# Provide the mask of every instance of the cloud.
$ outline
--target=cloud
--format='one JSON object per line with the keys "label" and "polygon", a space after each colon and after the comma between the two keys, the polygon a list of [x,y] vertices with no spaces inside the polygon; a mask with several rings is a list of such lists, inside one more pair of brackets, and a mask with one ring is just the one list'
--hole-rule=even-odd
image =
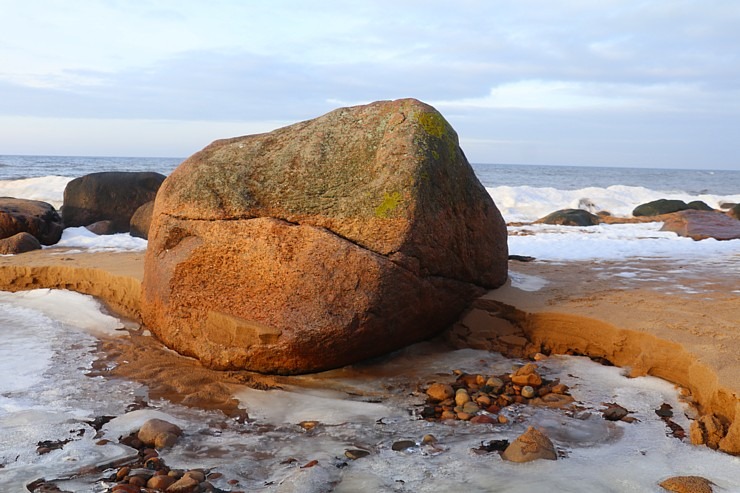
{"label": "cloud", "polygon": [[606,148],[626,155],[624,141],[653,139],[655,150],[701,133],[703,145],[724,150],[727,143],[710,140],[738,130],[740,118],[740,3],[722,1],[606,0],[602,2],[530,0],[515,2],[500,0],[343,2],[327,0],[318,4],[293,0],[264,2],[161,0],[153,1],[91,0],[82,4],[48,0],[33,2],[4,2],[0,49],[0,93],[3,97],[0,115],[96,121],[236,122],[290,122],[314,117],[341,105],[412,96],[438,106],[478,156],[506,149],[527,149],[526,156],[567,155],[594,156]]}

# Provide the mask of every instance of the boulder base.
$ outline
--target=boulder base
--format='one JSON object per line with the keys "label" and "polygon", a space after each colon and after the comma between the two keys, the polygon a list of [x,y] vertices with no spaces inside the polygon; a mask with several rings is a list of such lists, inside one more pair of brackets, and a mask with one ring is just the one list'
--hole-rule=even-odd
{"label": "boulder base", "polygon": [[167,345],[216,369],[245,369],[273,373],[300,373],[332,368],[376,356],[429,337],[450,325],[474,297],[503,283],[507,276],[506,228],[503,219],[461,152],[454,131],[436,110],[416,100],[401,100],[343,109],[266,134],[217,141],[187,160],[164,183],[156,199],[146,258],[142,312],[146,324]]}

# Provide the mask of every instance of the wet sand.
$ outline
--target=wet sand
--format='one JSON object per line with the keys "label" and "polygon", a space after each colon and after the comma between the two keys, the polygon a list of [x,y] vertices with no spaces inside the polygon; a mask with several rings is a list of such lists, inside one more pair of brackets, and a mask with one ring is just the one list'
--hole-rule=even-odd
{"label": "wet sand", "polygon": [[[510,262],[511,279],[506,285],[483,296],[457,326],[441,336],[455,345],[497,350],[516,356],[530,356],[536,352],[580,354],[603,359],[628,370],[631,375],[655,375],[689,390],[701,415],[714,418],[723,427],[718,447],[731,454],[740,454],[740,329],[740,299],[736,273],[721,265],[683,266],[658,260],[617,262]],[[114,312],[129,319],[138,320],[144,253],[75,253],[52,249],[0,258],[0,289],[12,291],[40,288],[62,288],[97,296]],[[280,382],[278,378],[238,372],[220,373],[201,367],[196,361],[173,354],[150,337],[134,334],[127,343],[103,342],[109,357],[120,362],[113,373],[147,383],[153,393],[189,405],[236,410],[229,383],[241,383],[264,388]],[[692,433],[692,440],[699,441],[701,434]]]}

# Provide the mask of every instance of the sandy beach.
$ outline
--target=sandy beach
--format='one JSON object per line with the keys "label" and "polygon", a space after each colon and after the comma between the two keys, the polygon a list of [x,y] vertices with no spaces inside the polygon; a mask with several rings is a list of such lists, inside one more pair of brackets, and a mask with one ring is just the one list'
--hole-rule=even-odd
{"label": "sandy beach", "polygon": [[[728,432],[719,438],[719,449],[732,454],[740,454],[740,362],[735,349],[740,346],[740,304],[737,300],[736,280],[719,266],[683,272],[680,266],[657,260],[643,260],[637,265],[626,262],[510,262],[510,279],[506,285],[481,297],[458,325],[440,336],[455,346],[497,350],[513,356],[532,356],[536,353],[588,355],[624,368],[630,376],[650,375],[660,377],[685,388],[695,402],[699,416],[715,416]],[[137,322],[143,269],[143,252],[107,253],[79,253],[56,249],[0,258],[0,289],[12,291],[40,288],[68,289],[98,297],[116,314]],[[154,395],[192,406],[223,409],[228,414],[239,413],[228,384],[238,383],[266,389],[284,379],[243,372],[218,372],[201,367],[195,360],[179,357],[150,338],[133,335],[127,342],[103,342],[109,358],[117,363],[113,374],[146,383]],[[691,432],[695,444],[702,436]]]}

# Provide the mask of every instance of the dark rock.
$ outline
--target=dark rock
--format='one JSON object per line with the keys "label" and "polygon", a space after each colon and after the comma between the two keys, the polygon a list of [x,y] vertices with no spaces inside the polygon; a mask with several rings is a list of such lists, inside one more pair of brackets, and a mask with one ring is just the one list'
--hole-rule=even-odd
{"label": "dark rock", "polygon": [[688,208],[693,210],[708,211],[714,211],[714,209],[704,202],[702,201],[696,200],[698,201],[692,201],[687,204]]}
{"label": "dark rock", "polygon": [[536,221],[536,223],[540,223],[556,225],[577,226],[591,226],[600,224],[600,217],[582,209],[565,209],[556,211]]}
{"label": "dark rock", "polygon": [[112,220],[116,233],[128,232],[132,216],[139,207],[147,202],[154,200],[158,190],[165,178],[162,174],[151,172],[100,172],[83,176],[70,181],[65,188],[62,215],[65,227],[85,226],[103,220]]}
{"label": "dark rock", "polygon": [[367,451],[359,449],[349,449],[345,451],[345,456],[350,459],[352,460],[356,460],[367,456],[371,453]]}
{"label": "dark rock", "polygon": [[658,199],[658,200],[639,205],[633,211],[633,216],[654,216],[676,212],[688,209],[690,207],[684,201],[678,200]]}
{"label": "dark rock", "polygon": [[733,202],[720,201],[719,204],[719,208],[723,210],[727,210],[731,209],[737,205],[739,205],[737,203]]}
{"label": "dark rock", "polygon": [[339,109],[319,118],[262,134],[217,141],[189,158],[167,178],[157,196],[149,238],[143,286],[142,314],[148,327],[170,347],[216,369],[248,369],[266,373],[303,373],[338,367],[391,351],[434,335],[452,324],[471,301],[507,279],[507,235],[505,222],[459,148],[456,132],[434,108],[410,99]]}
{"label": "dark rock", "polygon": [[615,403],[608,403],[606,408],[602,412],[604,419],[611,421],[617,421],[621,420],[626,417],[629,413],[629,411],[623,407]]}
{"label": "dark rock", "polygon": [[86,226],[86,229],[98,235],[109,235],[116,234],[117,232],[112,221],[108,220],[101,220]]}
{"label": "dark rock", "polygon": [[131,236],[147,239],[151,223],[154,206],[154,201],[151,201],[144,204],[137,209],[130,220],[130,232]]}
{"label": "dark rock", "polygon": [[709,238],[713,238],[719,240],[725,240],[740,239],[740,221],[734,219],[727,214],[716,212],[685,210],[672,215],[664,219],[664,223],[661,229],[663,231],[671,231],[681,236],[689,237],[695,240],[700,240]]}
{"label": "dark rock", "polygon": [[57,211],[49,204],[41,201],[4,197],[0,197],[0,238],[8,238],[25,231],[36,237],[42,245],[54,245],[60,240],[63,229],[62,221]]}
{"label": "dark rock", "polygon": [[727,211],[727,215],[735,219],[740,220],[740,204],[736,204],[731,208]]}
{"label": "dark rock", "polygon": [[395,451],[402,451],[407,449],[417,447],[416,442],[415,442],[411,440],[401,440],[393,443],[391,448]]}
{"label": "dark rock", "polygon": [[0,255],[13,255],[41,249],[41,245],[38,239],[29,233],[25,232],[21,232],[11,237],[0,239]]}

